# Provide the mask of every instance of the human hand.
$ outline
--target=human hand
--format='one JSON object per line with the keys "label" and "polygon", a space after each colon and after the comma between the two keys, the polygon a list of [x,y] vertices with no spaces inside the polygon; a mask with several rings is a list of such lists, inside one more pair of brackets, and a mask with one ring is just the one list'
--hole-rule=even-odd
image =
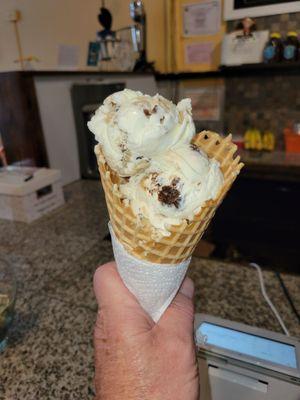
{"label": "human hand", "polygon": [[94,334],[95,362],[95,383],[97,400],[155,400],[194,400],[198,399],[199,384],[193,335],[194,309],[192,299],[194,290],[193,283],[190,279],[186,278],[174,300],[156,324],[142,308],[136,299],[124,285],[117,271],[115,262],[110,262],[97,269],[94,278],[94,289],[99,308]]}

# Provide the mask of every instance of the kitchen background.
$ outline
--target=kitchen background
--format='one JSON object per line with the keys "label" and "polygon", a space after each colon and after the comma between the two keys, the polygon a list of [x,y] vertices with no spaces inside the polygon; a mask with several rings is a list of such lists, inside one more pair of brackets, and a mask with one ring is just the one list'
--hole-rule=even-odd
{"label": "kitchen background", "polygon": [[[63,185],[82,178],[99,178],[93,152],[93,139],[86,127],[86,122],[99,104],[110,92],[127,87],[153,94],[157,92],[175,101],[185,96],[192,97],[195,122],[198,130],[209,129],[224,133],[232,133],[246,166],[237,184],[228,197],[207,234],[207,239],[213,243],[215,256],[223,258],[249,260],[254,257],[265,265],[294,271],[299,269],[299,260],[296,240],[300,227],[298,214],[300,157],[298,153],[300,136],[293,134],[293,130],[299,130],[300,114],[300,60],[283,60],[267,59],[263,50],[272,33],[282,34],[280,42],[284,44],[289,31],[300,32],[300,12],[258,16],[250,20],[250,25],[255,22],[256,31],[251,28],[247,38],[246,28],[241,25],[242,19],[226,20],[222,17],[229,11],[221,8],[227,3],[217,1],[157,0],[144,2],[146,17],[146,60],[132,72],[139,53],[132,50],[132,27],[143,27],[139,18],[134,22],[129,10],[129,1],[90,1],[83,6],[79,0],[51,1],[5,1],[1,2],[0,47],[0,130],[6,162],[10,164],[48,166],[61,170]],[[112,29],[122,41],[113,43],[115,36],[108,36],[105,50],[111,53],[103,55],[102,43],[96,34],[101,28],[98,21],[100,9],[105,4],[112,16]],[[264,37],[256,40],[256,48],[248,59],[245,49],[226,47],[226,40],[251,41],[252,31]],[[209,26],[200,19],[203,13],[210,15]],[[242,33],[242,39],[231,39]]]}
{"label": "kitchen background", "polygon": [[[231,133],[245,165],[194,253],[189,272],[195,283],[195,311],[275,332],[282,333],[282,327],[263,297],[257,273],[250,262],[260,263],[267,291],[291,335],[299,338],[300,282],[300,212],[300,49],[298,36],[300,32],[300,1],[255,0],[255,4],[244,0],[148,0],[140,1],[118,0],[0,0],[0,399],[92,399],[94,370],[92,333],[97,307],[92,287],[93,275],[97,266],[113,258],[108,229],[108,216],[93,149],[95,141],[85,124],[108,94],[126,87],[153,95],[158,92],[175,102],[184,97],[191,97],[196,130],[210,129],[225,135]],[[254,388],[266,387],[270,399],[275,391],[281,400],[280,386],[286,398],[297,390],[296,379],[290,382],[279,374],[249,376],[251,368],[247,366],[245,386],[254,386],[253,392],[246,388],[247,397],[237,394],[237,398],[261,398]],[[234,399],[232,390],[228,399]]]}

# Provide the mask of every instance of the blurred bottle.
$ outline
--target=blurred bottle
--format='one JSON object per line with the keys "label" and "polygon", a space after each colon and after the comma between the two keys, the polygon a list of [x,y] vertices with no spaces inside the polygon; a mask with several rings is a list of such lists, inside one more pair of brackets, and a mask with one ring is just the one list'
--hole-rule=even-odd
{"label": "blurred bottle", "polygon": [[263,146],[263,150],[269,151],[273,151],[275,148],[275,136],[273,132],[269,131],[265,131],[263,134],[262,141]]}
{"label": "blurred bottle", "polygon": [[253,128],[246,130],[244,137],[244,148],[250,150],[257,150],[259,151],[263,149],[263,145],[261,132],[257,129]]}
{"label": "blurred bottle", "polygon": [[299,52],[299,41],[296,32],[290,31],[287,36],[286,41],[285,39],[284,44],[283,57],[284,61],[297,61]]}
{"label": "blurred bottle", "polygon": [[291,153],[300,153],[300,124],[289,121],[284,129],[284,135],[286,152]]}
{"label": "blurred bottle", "polygon": [[275,32],[271,34],[269,39],[265,46],[263,53],[263,56],[264,62],[269,63],[279,62],[282,61],[283,53],[283,46],[280,33]]}

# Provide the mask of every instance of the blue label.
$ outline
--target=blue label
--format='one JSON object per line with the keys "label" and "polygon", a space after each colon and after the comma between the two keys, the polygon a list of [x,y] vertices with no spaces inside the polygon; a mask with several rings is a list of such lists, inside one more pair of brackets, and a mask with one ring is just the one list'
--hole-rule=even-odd
{"label": "blue label", "polygon": [[267,46],[264,50],[264,57],[266,60],[270,60],[274,58],[275,54],[275,46],[274,48],[271,44],[270,46]]}
{"label": "blue label", "polygon": [[290,60],[294,58],[296,49],[297,48],[293,45],[287,45],[286,47],[285,45],[284,52],[284,57],[286,60]]}

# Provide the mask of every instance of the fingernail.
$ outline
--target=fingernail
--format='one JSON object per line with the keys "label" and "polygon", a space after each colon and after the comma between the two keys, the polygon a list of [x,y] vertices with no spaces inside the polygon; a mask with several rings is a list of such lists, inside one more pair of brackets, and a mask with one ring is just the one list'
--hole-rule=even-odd
{"label": "fingernail", "polygon": [[194,291],[194,284],[192,280],[188,276],[183,282],[180,289],[180,292],[184,295],[190,299],[193,299]]}

